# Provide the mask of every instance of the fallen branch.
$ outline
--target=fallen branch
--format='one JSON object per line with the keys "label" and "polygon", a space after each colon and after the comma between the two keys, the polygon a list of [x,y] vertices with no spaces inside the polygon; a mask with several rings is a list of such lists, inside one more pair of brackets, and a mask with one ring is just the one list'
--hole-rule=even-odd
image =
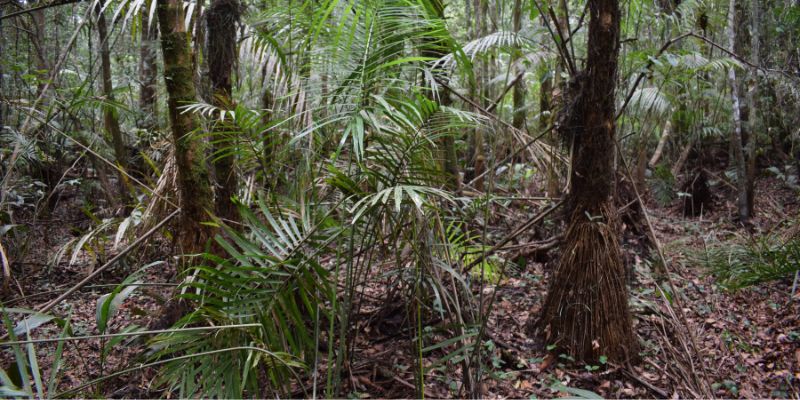
{"label": "fallen branch", "polygon": [[[177,209],[166,217],[155,226],[103,265],[66,291],[55,299],[45,304],[35,311],[39,313],[44,313],[50,310],[70,295],[84,286],[101,273],[113,265],[123,257],[134,249],[162,227],[173,218],[180,213],[181,209]],[[1,340],[6,340],[10,334],[6,333],[0,339]]]}
{"label": "fallen branch", "polygon": [[670,397],[666,391],[655,386],[649,382],[641,378],[636,374],[632,372],[626,368],[621,368],[620,371],[622,371],[625,375],[639,383],[647,388],[651,391],[659,396],[659,398],[665,398],[665,399]]}
{"label": "fallen branch", "polygon": [[2,20],[18,16],[53,7],[81,2],[82,0],[61,0],[39,6],[21,10],[21,11],[14,12],[6,15],[0,16],[0,20]]}
{"label": "fallen branch", "polygon": [[104,339],[116,337],[125,337],[151,335],[166,333],[180,333],[201,331],[246,328],[257,328],[263,326],[259,323],[251,323],[247,324],[224,325],[216,326],[206,326],[172,329],[151,330],[143,331],[124,332],[109,334],[61,337],[33,339],[0,343],[0,346],[9,346],[33,344],[50,343],[66,341],[77,341],[103,338]]}
{"label": "fallen branch", "polygon": [[512,253],[511,258],[527,257],[537,253],[548,251],[559,246],[563,243],[563,235],[560,234],[543,241],[529,242],[517,245],[506,247],[502,250],[518,249],[518,252]]}
{"label": "fallen branch", "polygon": [[59,296],[36,311],[43,314],[51,309],[70,295],[84,286],[101,273],[113,265],[123,257],[137,247],[162,227],[173,218],[180,213],[181,209],[177,209],[127,247],[110,260]]}

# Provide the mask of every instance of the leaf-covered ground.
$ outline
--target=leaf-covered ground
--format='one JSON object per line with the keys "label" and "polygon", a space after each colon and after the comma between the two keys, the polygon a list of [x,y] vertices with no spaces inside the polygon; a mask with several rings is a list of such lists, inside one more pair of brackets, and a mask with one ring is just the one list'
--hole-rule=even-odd
{"label": "leaf-covered ground", "polygon": [[[641,358],[635,365],[580,365],[562,355],[552,354],[527,333],[528,321],[537,315],[547,288],[547,277],[553,263],[530,262],[522,269],[510,269],[501,280],[480,285],[475,275],[472,283],[476,300],[494,304],[479,346],[484,350],[481,364],[483,396],[491,398],[531,398],[596,395],[618,398],[744,397],[800,397],[800,296],[791,297],[792,277],[733,292],[722,289],[698,260],[709,241],[730,239],[735,234],[757,236],[786,230],[786,216],[796,216],[800,205],[795,194],[770,177],[758,182],[757,215],[748,228],[731,223],[734,210],[730,193],[715,192],[713,210],[699,218],[683,218],[679,203],[663,209],[651,202],[648,206],[657,235],[667,257],[672,286],[657,266],[655,251],[645,257],[631,249],[627,250],[633,272],[631,286],[631,302]],[[386,300],[388,278],[377,269],[369,287],[363,288],[363,300],[353,321],[354,355],[343,378],[346,395],[356,397],[414,397],[416,388],[414,369],[419,353],[416,325],[408,323],[404,305]],[[49,220],[40,220],[28,228],[35,239],[28,257],[15,265],[13,293],[4,303],[8,307],[33,308],[49,301],[115,253],[110,242],[103,247],[108,254],[83,254],[71,265],[68,257],[55,267],[47,267],[55,252],[73,236],[73,226],[87,223],[70,212],[72,203],[58,207]],[[152,242],[144,252],[104,274],[56,308],[55,314],[68,316],[75,335],[97,334],[96,311],[98,299],[142,264],[159,260],[167,261],[148,270],[145,281],[151,284],[168,283],[174,273],[168,242]],[[95,339],[70,342],[65,348],[65,368],[58,390],[75,389],[98,377],[126,368],[144,351],[143,341],[125,340],[103,355],[107,341]],[[422,354],[426,375],[424,389],[427,397],[464,397],[461,365],[454,356],[442,364],[442,360],[460,349],[461,341],[433,347],[458,334],[434,315],[425,320],[422,335],[429,348]],[[145,327],[150,323],[171,286],[147,285],[126,300],[110,325],[110,333],[134,324]],[[154,389],[155,370],[141,370],[82,389],[81,396],[130,397],[166,397],[171,395]],[[49,375],[55,343],[36,344],[39,366]],[[31,332],[33,338],[56,337],[62,330],[51,322]],[[11,352],[3,351],[3,366],[8,369]],[[507,221],[498,231],[512,227],[514,221]],[[516,243],[536,240],[524,235]],[[318,376],[324,377],[325,366],[321,364]]]}

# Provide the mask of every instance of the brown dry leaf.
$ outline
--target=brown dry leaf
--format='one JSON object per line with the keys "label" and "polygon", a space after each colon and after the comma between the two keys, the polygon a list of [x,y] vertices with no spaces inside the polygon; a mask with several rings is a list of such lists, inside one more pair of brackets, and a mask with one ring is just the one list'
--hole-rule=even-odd
{"label": "brown dry leaf", "polygon": [[540,371],[544,371],[551,366],[554,362],[556,358],[555,356],[551,354],[547,354],[539,365],[539,369]]}
{"label": "brown dry leaf", "polygon": [[525,390],[529,390],[533,388],[533,385],[527,380],[520,380],[515,383],[514,387],[517,389]]}
{"label": "brown dry leaf", "polygon": [[795,360],[798,366],[800,366],[800,348],[799,348],[795,350]]}

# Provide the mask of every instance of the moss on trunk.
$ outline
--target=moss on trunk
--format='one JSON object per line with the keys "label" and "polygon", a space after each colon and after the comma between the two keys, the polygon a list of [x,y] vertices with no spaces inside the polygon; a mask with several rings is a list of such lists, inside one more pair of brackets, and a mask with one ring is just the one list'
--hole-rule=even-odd
{"label": "moss on trunk", "polygon": [[182,2],[177,0],[157,0],[157,10],[161,35],[161,41],[164,63],[164,75],[168,96],[168,110],[178,174],[178,183],[182,209],[181,227],[179,232],[180,242],[185,253],[195,253],[203,251],[205,243],[211,236],[211,228],[201,223],[208,219],[207,212],[212,209],[212,195],[208,179],[208,172],[203,164],[204,155],[202,141],[193,135],[195,124],[192,114],[182,112],[181,107],[196,101],[196,93],[192,75],[192,64],[187,35],[184,25],[184,14]]}

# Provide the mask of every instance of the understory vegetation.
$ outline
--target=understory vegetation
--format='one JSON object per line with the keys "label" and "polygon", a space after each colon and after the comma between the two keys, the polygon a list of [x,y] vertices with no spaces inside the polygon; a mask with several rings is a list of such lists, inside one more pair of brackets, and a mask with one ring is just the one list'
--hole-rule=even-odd
{"label": "understory vegetation", "polygon": [[121,397],[128,398],[523,398],[556,397],[601,398],[800,397],[800,4],[775,0],[89,0],[0,0],[0,317],[0,396],[7,398]]}

